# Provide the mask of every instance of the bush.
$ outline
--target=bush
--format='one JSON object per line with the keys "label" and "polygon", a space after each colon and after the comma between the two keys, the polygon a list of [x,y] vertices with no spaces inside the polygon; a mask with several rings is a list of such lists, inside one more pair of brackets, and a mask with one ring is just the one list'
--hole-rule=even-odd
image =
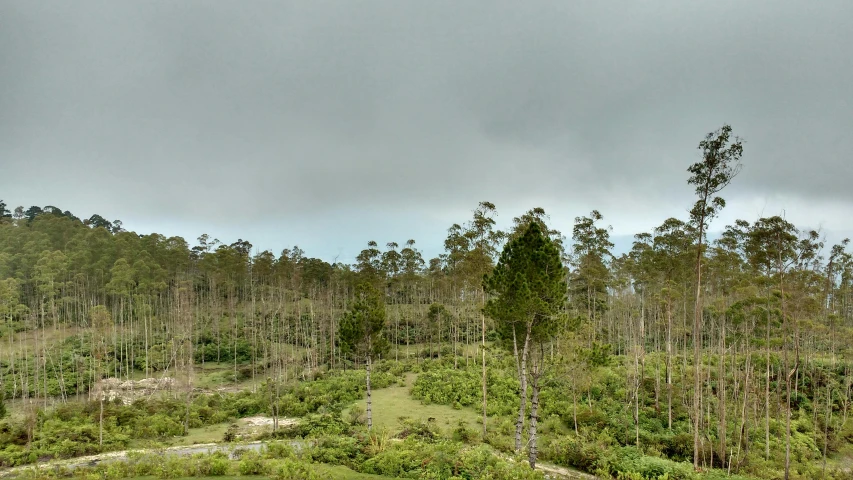
{"label": "bush", "polygon": [[456,428],[454,429],[452,438],[455,441],[468,444],[473,442],[476,437],[474,430],[468,428],[466,422],[460,419]]}
{"label": "bush", "polygon": [[223,441],[229,443],[235,441],[237,438],[237,434],[239,430],[239,426],[235,423],[230,425],[226,430],[223,435]]}
{"label": "bush", "polygon": [[301,462],[291,459],[285,459],[285,460],[276,464],[272,469],[272,479],[277,480],[319,480],[321,477],[313,469]]}
{"label": "bush", "polygon": [[214,454],[212,457],[207,475],[212,476],[223,476],[228,474],[231,463],[225,455],[221,454]]}
{"label": "bush", "polygon": [[355,405],[351,407],[348,413],[348,420],[351,425],[366,425],[365,409],[359,406]]}
{"label": "bush", "polygon": [[265,473],[265,465],[260,454],[249,449],[242,454],[239,463],[239,471],[241,475],[261,475]]}
{"label": "bush", "polygon": [[281,442],[269,442],[263,452],[264,458],[277,459],[295,458],[295,453],[293,449],[289,444]]}

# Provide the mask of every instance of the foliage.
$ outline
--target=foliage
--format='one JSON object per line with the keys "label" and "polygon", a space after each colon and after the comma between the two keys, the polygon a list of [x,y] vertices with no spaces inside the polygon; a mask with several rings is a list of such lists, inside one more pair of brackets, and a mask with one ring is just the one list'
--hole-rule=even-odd
{"label": "foliage", "polygon": [[353,306],[342,318],[339,329],[339,338],[342,351],[357,358],[371,359],[380,355],[388,350],[388,345],[383,333],[385,321],[385,306],[380,294],[370,283],[361,283],[356,293],[356,300]]}

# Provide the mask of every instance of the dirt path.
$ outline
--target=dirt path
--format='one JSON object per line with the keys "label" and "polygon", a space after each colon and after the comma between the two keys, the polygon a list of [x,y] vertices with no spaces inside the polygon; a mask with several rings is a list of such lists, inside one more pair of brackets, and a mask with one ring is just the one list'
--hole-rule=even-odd
{"label": "dirt path", "polygon": [[552,478],[559,478],[571,480],[598,480],[596,476],[575,470],[560,466],[540,463],[538,463],[535,468],[546,474],[547,477]]}
{"label": "dirt path", "polygon": [[[536,466],[536,470],[543,472],[547,478],[551,479],[574,480],[599,480],[599,477],[570,468],[542,462],[537,462]],[[493,449],[493,454],[497,455],[508,461],[512,462],[516,461],[511,456],[497,451]]]}
{"label": "dirt path", "polygon": [[[223,443],[211,443],[188,446],[179,446],[156,449],[134,449],[104,453],[93,455],[62,460],[51,460],[37,464],[14,467],[0,471],[0,479],[14,476],[28,470],[41,469],[65,468],[70,469],[95,466],[101,463],[123,460],[127,460],[129,455],[133,453],[143,454],[154,453],[188,456],[198,453],[212,453],[218,451],[226,452],[232,455],[234,450],[239,449],[259,450],[268,442],[262,441],[229,444]],[[294,441],[298,445],[302,445]]]}

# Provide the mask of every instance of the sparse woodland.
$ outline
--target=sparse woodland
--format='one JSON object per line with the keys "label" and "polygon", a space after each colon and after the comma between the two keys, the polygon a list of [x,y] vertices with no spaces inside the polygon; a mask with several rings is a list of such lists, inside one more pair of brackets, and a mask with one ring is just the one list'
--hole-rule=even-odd
{"label": "sparse woodland", "polygon": [[[424,475],[417,451],[430,457],[474,444],[467,458],[483,454],[484,445],[534,466],[539,460],[613,478],[851,478],[853,354],[853,261],[847,244],[825,245],[819,232],[801,231],[780,216],[739,220],[731,226],[713,222],[725,205],[725,186],[736,181],[744,149],[727,125],[702,139],[696,161],[686,172],[684,218],[661,219],[655,230],[637,233],[631,252],[614,256],[603,211],[577,216],[572,232],[556,232],[542,208],[519,214],[506,232],[496,230],[497,206],[485,201],[447,231],[443,255],[424,259],[415,241],[368,243],[353,265],[325,263],[297,247],[278,253],[254,251],[246,239],[226,244],[202,234],[193,245],[183,238],[132,233],[96,214],[85,220],[57,207],[0,207],[0,379],[5,402],[0,428],[0,463],[6,466],[123,448],[138,440],[186,435],[191,429],[256,414],[304,419],[297,430],[280,434],[326,438],[313,459],[391,477]],[[410,395],[423,402],[476,411],[478,426],[440,433],[428,424],[406,424],[408,450],[395,446],[376,447],[372,418],[347,420],[340,412],[368,393],[403,381],[414,377]],[[110,377],[126,380],[170,377],[176,381],[165,395],[124,405],[94,394],[98,381]],[[505,478],[506,473],[477,473],[466,478]],[[427,478],[449,478],[460,473],[448,468]],[[232,391],[211,395],[219,387],[231,385]],[[216,366],[216,377],[203,373]]]}

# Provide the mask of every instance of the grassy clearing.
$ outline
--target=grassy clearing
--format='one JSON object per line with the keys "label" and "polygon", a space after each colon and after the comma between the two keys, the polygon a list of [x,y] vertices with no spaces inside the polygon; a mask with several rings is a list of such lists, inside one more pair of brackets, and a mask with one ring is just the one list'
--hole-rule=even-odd
{"label": "grassy clearing", "polygon": [[355,472],[343,466],[333,466],[321,464],[311,465],[319,473],[326,474],[335,479],[352,480],[387,479],[391,477],[361,473]]}
{"label": "grassy clearing", "polygon": [[190,429],[188,435],[184,437],[175,437],[174,442],[169,444],[177,446],[222,442],[225,432],[230,424],[229,422],[203,427]]}
{"label": "grassy clearing", "polygon": [[[474,410],[469,408],[455,409],[449,406],[432,404],[426,406],[418,400],[413,399],[410,394],[410,388],[414,379],[414,375],[409,375],[406,382],[406,386],[394,386],[372,391],[373,409],[373,421],[374,427],[393,431],[400,426],[399,417],[408,417],[414,420],[426,421],[431,418],[435,418],[435,423],[446,433],[456,428],[460,421],[467,423],[468,427],[476,430],[481,419]],[[366,408],[366,400],[362,399],[354,404],[362,409]],[[343,411],[343,418],[347,418],[352,406]]]}
{"label": "grassy clearing", "polygon": [[[194,479],[195,480],[236,480],[249,479],[266,480],[270,477],[258,476],[253,476],[245,475],[247,476],[240,475],[242,476],[226,476],[204,477],[182,477],[176,480]],[[141,477],[131,477],[127,480],[156,480],[159,478],[155,476],[145,476]]]}

